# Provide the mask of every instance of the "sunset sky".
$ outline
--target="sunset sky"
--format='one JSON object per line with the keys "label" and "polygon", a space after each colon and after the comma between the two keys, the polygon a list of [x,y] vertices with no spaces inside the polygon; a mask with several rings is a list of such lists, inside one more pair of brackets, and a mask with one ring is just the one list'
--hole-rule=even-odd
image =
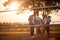
{"label": "sunset sky", "polygon": [[[17,14],[16,11],[9,11],[9,12],[0,12],[0,22],[8,22],[8,23],[11,22],[11,23],[18,22],[18,23],[28,23],[28,19],[31,14],[33,14],[33,11],[31,13],[30,10],[26,10],[24,13]],[[51,17],[52,21],[60,21],[60,15],[58,16],[54,14],[50,14],[52,18]],[[4,11],[6,8],[3,6],[3,3],[8,0],[0,0],[0,11]],[[11,4],[11,6],[7,6],[7,9],[9,7],[9,10],[12,10],[13,9],[15,10],[14,8],[14,6],[18,7],[20,5],[16,6],[17,4],[16,5]],[[52,12],[52,13],[56,13],[56,12]],[[60,13],[60,11],[58,13]],[[13,6],[13,7],[12,6]],[[41,17],[41,16],[40,16]]]}

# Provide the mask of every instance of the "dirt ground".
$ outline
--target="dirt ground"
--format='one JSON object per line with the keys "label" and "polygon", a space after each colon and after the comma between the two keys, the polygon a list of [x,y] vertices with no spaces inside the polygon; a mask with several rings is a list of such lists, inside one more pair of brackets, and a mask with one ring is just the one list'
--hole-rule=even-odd
{"label": "dirt ground", "polygon": [[56,37],[58,37],[57,35],[55,38],[55,35],[51,34],[50,33],[50,37],[47,37],[47,34],[43,33],[42,33],[37,36],[35,35],[37,34],[33,35],[36,37],[34,39],[31,38],[29,33],[22,33],[24,34],[21,33],[19,34],[0,34],[0,40],[56,40]]}

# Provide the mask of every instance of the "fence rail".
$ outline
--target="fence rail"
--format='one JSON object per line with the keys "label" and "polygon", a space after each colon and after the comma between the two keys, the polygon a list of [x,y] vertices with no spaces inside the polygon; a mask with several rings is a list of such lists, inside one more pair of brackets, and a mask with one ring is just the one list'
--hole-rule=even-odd
{"label": "fence rail", "polygon": [[60,26],[60,24],[48,24],[46,25],[21,25],[23,26],[16,25],[18,26],[12,25],[0,25],[0,27],[23,27],[21,26],[25,27],[29,27],[32,26],[36,27],[37,26],[42,26],[40,27],[45,26],[52,26],[50,27],[55,26]]}

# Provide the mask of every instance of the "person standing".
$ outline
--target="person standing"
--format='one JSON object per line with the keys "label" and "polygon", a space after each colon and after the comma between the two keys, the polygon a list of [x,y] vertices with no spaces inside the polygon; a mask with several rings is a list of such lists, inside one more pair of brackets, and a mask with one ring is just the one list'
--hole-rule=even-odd
{"label": "person standing", "polygon": [[49,37],[50,28],[49,24],[50,25],[51,20],[51,16],[47,16],[47,18],[45,20],[46,27],[45,25],[46,29],[47,35]]}
{"label": "person standing", "polygon": [[36,19],[36,14],[35,13],[32,15],[30,15],[28,21],[29,19],[30,28],[30,32],[31,38],[34,38],[34,30],[35,20],[36,22],[35,17]]}
{"label": "person standing", "polygon": [[36,32],[37,34],[41,33],[41,32],[40,28],[42,24],[42,20],[39,16],[39,14],[37,14],[36,19],[36,26],[37,24],[36,28]]}

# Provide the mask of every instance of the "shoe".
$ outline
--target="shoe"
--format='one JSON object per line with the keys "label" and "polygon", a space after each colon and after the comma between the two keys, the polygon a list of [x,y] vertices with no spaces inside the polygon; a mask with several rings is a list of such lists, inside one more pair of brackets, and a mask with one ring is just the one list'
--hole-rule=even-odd
{"label": "shoe", "polygon": [[35,38],[35,36],[31,36],[31,38]]}

